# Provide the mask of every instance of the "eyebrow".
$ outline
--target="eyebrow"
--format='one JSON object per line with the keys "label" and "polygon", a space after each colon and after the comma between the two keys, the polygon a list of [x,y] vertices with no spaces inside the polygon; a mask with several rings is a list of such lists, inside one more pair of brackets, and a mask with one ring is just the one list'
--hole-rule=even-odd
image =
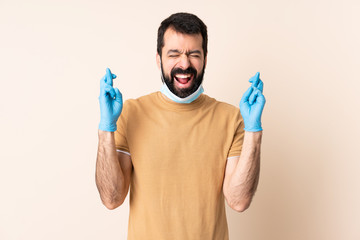
{"label": "eyebrow", "polygon": [[[175,53],[179,53],[177,54],[182,53],[182,52],[177,49],[171,49],[166,53],[168,54]],[[199,50],[191,50],[193,51],[189,51],[188,50],[187,55],[194,54],[194,53],[201,54],[201,51]]]}

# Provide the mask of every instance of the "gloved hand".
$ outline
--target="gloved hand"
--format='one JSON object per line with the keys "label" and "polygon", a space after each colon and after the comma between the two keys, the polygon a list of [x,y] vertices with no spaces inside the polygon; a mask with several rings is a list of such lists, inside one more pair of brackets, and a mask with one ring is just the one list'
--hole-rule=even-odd
{"label": "gloved hand", "polygon": [[259,77],[260,73],[258,72],[248,81],[252,84],[248,89],[243,95],[239,105],[241,114],[243,118],[245,126],[244,130],[252,132],[262,131],[261,121],[261,117],[264,106],[266,101],[264,95],[262,94],[263,90],[263,83]]}
{"label": "gloved hand", "polygon": [[121,113],[123,105],[122,95],[118,89],[113,87],[113,79],[116,78],[116,75],[111,73],[110,69],[108,67],[106,70],[106,75],[101,79],[100,84],[100,94],[99,98],[101,119],[100,120],[99,129],[105,131],[113,132],[117,130],[117,126],[116,123]]}

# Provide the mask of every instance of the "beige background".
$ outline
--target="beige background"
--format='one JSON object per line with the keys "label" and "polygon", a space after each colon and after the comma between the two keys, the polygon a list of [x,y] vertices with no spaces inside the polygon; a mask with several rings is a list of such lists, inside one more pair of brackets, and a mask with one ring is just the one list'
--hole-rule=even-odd
{"label": "beige background", "polygon": [[360,103],[358,70],[360,65],[359,1],[311,1],[264,0],[230,1],[99,1],[0,1],[0,76],[1,80],[0,113],[1,150],[0,155],[0,239],[126,239],[129,206],[127,197],[123,206],[110,212],[101,203],[94,180],[99,114],[98,96],[100,79],[108,66],[119,77],[114,83],[122,92],[125,99],[137,97],[160,89],[161,83],[155,61],[157,29],[161,21],[172,13],[182,11],[194,12],[207,23],[209,34],[209,54],[204,83],[205,93],[217,99],[237,106],[243,93],[249,85],[248,80],[258,70],[265,85],[264,93],[267,101],[263,116],[264,128],[260,185],[250,208],[245,213],[238,213],[227,207],[230,235],[232,239],[263,240],[295,240],[312,239],[335,240],[360,239],[359,142]]}

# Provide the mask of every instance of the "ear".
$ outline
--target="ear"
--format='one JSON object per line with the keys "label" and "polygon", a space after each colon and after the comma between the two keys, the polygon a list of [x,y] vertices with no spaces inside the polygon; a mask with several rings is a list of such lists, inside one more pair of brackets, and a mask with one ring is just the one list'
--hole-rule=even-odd
{"label": "ear", "polygon": [[161,68],[160,63],[160,56],[157,52],[156,55],[156,62],[159,70]]}

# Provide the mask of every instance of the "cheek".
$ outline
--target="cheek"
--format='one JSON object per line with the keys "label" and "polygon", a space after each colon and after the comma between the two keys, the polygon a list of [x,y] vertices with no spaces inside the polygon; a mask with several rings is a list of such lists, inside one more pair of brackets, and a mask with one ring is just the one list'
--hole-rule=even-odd
{"label": "cheek", "polygon": [[170,74],[173,69],[173,67],[174,69],[176,65],[169,62],[167,64],[163,65],[164,70],[165,74],[169,75],[170,77]]}
{"label": "cheek", "polygon": [[195,65],[193,65],[195,69],[196,69],[198,73],[202,72],[204,65],[203,63],[198,63]]}
{"label": "cheek", "polygon": [[205,62],[200,59],[194,58],[195,59],[191,59],[190,62],[192,66],[196,69],[201,71],[203,67],[204,63]]}

